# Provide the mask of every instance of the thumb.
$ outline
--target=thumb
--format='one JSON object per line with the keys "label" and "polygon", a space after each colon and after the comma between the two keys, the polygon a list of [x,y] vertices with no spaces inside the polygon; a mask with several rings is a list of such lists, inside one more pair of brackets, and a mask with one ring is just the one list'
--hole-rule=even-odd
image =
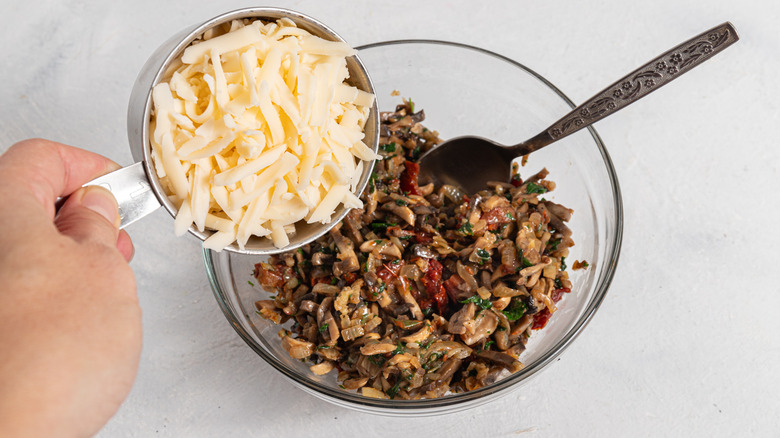
{"label": "thumb", "polygon": [[79,189],[71,194],[55,218],[55,224],[61,233],[70,237],[79,242],[92,242],[111,247],[116,247],[119,230],[120,219],[116,200],[109,191],[99,186],[87,186]]}

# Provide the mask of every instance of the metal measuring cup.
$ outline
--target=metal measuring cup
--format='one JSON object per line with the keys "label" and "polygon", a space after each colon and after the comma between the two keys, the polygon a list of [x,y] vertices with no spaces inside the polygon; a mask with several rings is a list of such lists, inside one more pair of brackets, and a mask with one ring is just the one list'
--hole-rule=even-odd
{"label": "metal measuring cup", "polygon": [[[181,31],[162,44],[151,56],[142,69],[134,85],[129,102],[127,123],[129,144],[135,163],[91,181],[86,185],[101,185],[113,193],[118,202],[122,228],[154,211],[162,205],[175,218],[178,208],[170,201],[161,185],[151,162],[151,148],[149,130],[152,107],[151,93],[154,86],[169,78],[178,65],[178,60],[191,42],[208,30],[237,19],[249,18],[272,22],[285,17],[291,20],[299,27],[326,40],[345,42],[342,38],[326,25],[301,13],[279,8],[256,7],[240,9],[223,14]],[[340,204],[328,224],[296,222],[296,234],[289,236],[290,244],[283,248],[276,248],[269,239],[252,236],[242,250],[234,242],[224,250],[242,254],[259,255],[279,253],[300,247],[323,235],[342,220],[349,210]],[[347,57],[348,83],[364,91],[374,94],[374,88],[367,72],[358,55]],[[366,123],[364,142],[377,153],[379,133],[379,121],[377,105],[375,100]],[[367,185],[374,166],[374,161],[365,163],[355,194],[359,195]],[[203,241],[214,233],[206,229],[202,232],[190,225],[189,232]]]}

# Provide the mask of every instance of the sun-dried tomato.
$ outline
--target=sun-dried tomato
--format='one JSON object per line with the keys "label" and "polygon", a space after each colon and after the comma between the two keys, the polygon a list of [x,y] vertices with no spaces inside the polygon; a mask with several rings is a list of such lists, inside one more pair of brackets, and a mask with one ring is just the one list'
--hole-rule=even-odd
{"label": "sun-dried tomato", "polygon": [[572,289],[564,287],[562,288],[558,288],[554,289],[551,297],[554,302],[558,302],[562,297],[564,293],[570,293]]}
{"label": "sun-dried tomato", "polygon": [[443,265],[436,260],[430,259],[428,262],[428,270],[422,280],[423,284],[425,285],[427,294],[432,300],[436,302],[438,310],[440,315],[445,315],[449,302],[448,297],[442,282],[442,277]]}
{"label": "sun-dried tomato", "polygon": [[418,231],[415,235],[415,239],[416,243],[425,244],[433,242],[432,233],[424,231]]}
{"label": "sun-dried tomato", "polygon": [[343,277],[347,284],[350,285],[356,281],[358,277],[356,273],[354,272],[344,273]]}
{"label": "sun-dried tomato", "polygon": [[537,330],[544,328],[551,316],[549,309],[545,308],[535,316],[534,321],[531,327],[532,329]]}
{"label": "sun-dried tomato", "polygon": [[421,195],[418,184],[419,168],[419,164],[409,161],[405,161],[405,169],[401,175],[400,184],[400,188],[402,192],[414,195]]}
{"label": "sun-dried tomato", "polygon": [[494,230],[498,229],[502,225],[514,221],[513,209],[509,207],[497,207],[492,209],[483,215],[481,219],[485,220],[489,230]]}

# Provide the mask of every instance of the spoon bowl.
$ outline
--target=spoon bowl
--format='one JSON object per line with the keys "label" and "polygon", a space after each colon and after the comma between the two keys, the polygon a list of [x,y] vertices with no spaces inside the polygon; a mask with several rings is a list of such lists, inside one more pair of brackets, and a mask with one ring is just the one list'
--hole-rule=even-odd
{"label": "spoon bowl", "polygon": [[429,151],[419,159],[421,181],[458,186],[468,193],[474,193],[482,189],[487,181],[506,181],[510,176],[513,160],[543,148],[616,112],[672,81],[728,47],[739,39],[736,31],[731,23],[726,22],[694,37],[669,50],[628,74],[572,110],[542,132],[522,143],[512,146],[505,146],[485,138],[474,136],[460,136],[447,141]]}

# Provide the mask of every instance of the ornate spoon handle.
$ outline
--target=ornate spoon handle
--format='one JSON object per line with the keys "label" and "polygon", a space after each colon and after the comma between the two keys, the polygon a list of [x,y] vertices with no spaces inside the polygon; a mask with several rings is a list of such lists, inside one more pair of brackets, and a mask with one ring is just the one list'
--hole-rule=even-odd
{"label": "ornate spoon handle", "polygon": [[590,125],[616,112],[675,79],[710,58],[740,39],[731,23],[727,22],[707,31],[675,47],[630,73],[577,107],[543,132],[525,143],[526,148],[531,148],[531,152]]}

